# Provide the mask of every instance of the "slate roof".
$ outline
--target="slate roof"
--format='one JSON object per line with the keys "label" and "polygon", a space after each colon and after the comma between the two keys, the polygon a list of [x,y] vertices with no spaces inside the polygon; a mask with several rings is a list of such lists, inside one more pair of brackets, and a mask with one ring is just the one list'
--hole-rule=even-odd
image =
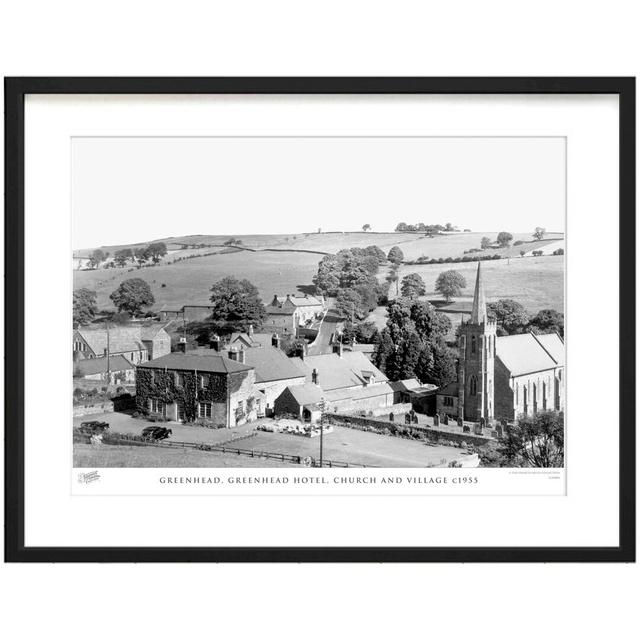
{"label": "slate roof", "polygon": [[301,385],[295,385],[287,387],[289,392],[300,406],[305,406],[319,403],[323,396],[322,390],[317,385],[307,382]]}
{"label": "slate roof", "polygon": [[253,333],[251,337],[247,332],[233,332],[230,340],[231,344],[239,341],[244,342],[252,347],[262,347],[271,346],[271,342],[273,334],[271,333]]}
{"label": "slate roof", "polygon": [[387,382],[388,378],[372,364],[362,352],[343,352],[342,357],[335,354],[327,354],[308,356],[303,360],[297,359],[307,372],[307,381],[312,382],[312,372],[314,368],[318,370],[318,384],[325,391],[364,385],[366,380],[363,372],[370,372],[375,376],[376,382]]}
{"label": "slate roof", "polygon": [[556,333],[552,333],[550,334],[545,334],[535,335],[535,338],[558,364],[560,366],[564,366],[565,362],[565,346],[561,337]]}
{"label": "slate roof", "polygon": [[271,315],[293,315],[297,309],[294,307],[283,308],[271,305],[265,306],[266,314]]}
{"label": "slate roof", "polygon": [[[320,306],[324,303],[319,299],[311,295],[307,296],[290,296],[288,300],[297,307],[306,306]],[[277,300],[279,304],[284,304],[287,300],[286,296],[274,296],[272,303]]]}
{"label": "slate roof", "polygon": [[394,391],[408,391],[418,389],[422,386],[420,382],[416,378],[407,379],[389,383]]}
{"label": "slate roof", "polygon": [[527,333],[523,334],[498,337],[496,341],[496,354],[513,377],[555,368],[561,363],[550,354],[555,352],[564,364],[564,346],[556,334],[545,337]]}
{"label": "slate roof", "polygon": [[[145,350],[148,348],[142,343],[141,330],[140,326],[129,327],[125,326],[109,328],[109,347],[110,353],[128,352],[141,350]],[[82,328],[76,329],[75,333],[83,338],[95,355],[99,356],[103,356],[107,347],[107,330],[105,326],[100,328]]]}
{"label": "slate roof", "polygon": [[261,348],[252,348],[244,350],[245,356],[245,363],[255,368],[256,374],[256,382],[269,382],[273,381],[305,377],[306,371],[300,368],[294,359],[289,358],[282,350],[272,346],[266,346]]}
{"label": "slate roof", "polygon": [[330,401],[351,400],[358,400],[385,395],[393,394],[394,390],[389,383],[382,383],[364,387],[348,389],[338,389],[327,391],[325,395],[326,400]]}
{"label": "slate roof", "polygon": [[138,365],[141,368],[182,370],[189,371],[197,371],[219,373],[225,374],[251,370],[253,367],[247,364],[242,364],[216,352],[210,349],[211,353],[205,353],[198,351],[184,353],[178,352],[174,352],[158,358]]}
{"label": "slate roof", "polygon": [[[77,370],[83,376],[99,374],[107,372],[107,357],[93,358],[83,360],[79,360],[74,363],[74,375]],[[109,357],[109,368],[111,372],[131,370],[135,368],[133,364],[122,355]]]}
{"label": "slate roof", "polygon": [[154,325],[140,326],[141,338],[143,340],[152,340],[162,331],[163,331],[166,324],[154,324]]}

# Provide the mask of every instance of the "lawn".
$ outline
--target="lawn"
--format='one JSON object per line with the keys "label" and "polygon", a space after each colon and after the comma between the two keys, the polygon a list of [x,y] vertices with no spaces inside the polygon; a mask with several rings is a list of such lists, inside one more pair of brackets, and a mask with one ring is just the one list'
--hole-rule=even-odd
{"label": "lawn", "polygon": [[247,456],[198,451],[191,449],[174,449],[149,446],[127,446],[107,445],[95,446],[75,443],[74,448],[74,467],[79,468],[125,467],[144,468],[191,468],[253,467],[257,468],[272,467],[298,467],[298,465],[272,460],[251,458]]}

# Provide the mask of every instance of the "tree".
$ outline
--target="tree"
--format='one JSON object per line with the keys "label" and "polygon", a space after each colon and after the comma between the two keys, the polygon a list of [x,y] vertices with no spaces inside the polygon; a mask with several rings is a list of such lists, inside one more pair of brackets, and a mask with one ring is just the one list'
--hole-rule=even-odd
{"label": "tree", "polygon": [[368,344],[375,343],[378,337],[378,330],[374,322],[367,321],[355,323],[345,322],[342,332],[343,342],[350,343],[355,339],[356,342],[360,344]]}
{"label": "tree", "polygon": [[417,273],[412,273],[403,277],[400,289],[403,296],[411,298],[415,298],[426,294],[426,288],[423,278]]}
{"label": "tree", "polygon": [[466,287],[466,280],[462,274],[455,270],[451,270],[440,273],[436,281],[435,287],[435,291],[441,294],[448,303],[455,296],[460,296],[462,289]]}
{"label": "tree", "polygon": [[392,380],[396,380],[417,377],[422,381],[438,384],[445,378],[448,383],[455,375],[455,367],[454,354],[445,346],[444,339],[451,326],[450,320],[442,314],[438,314],[429,302],[400,298],[389,303],[387,307],[387,326],[379,333],[373,359],[374,363]]}
{"label": "tree", "polygon": [[337,295],[339,290],[364,286],[376,290],[377,280],[375,276],[379,269],[379,260],[377,256],[362,248],[341,249],[336,255],[324,256],[318,267],[318,271],[314,277],[313,281],[318,292],[330,296]]}
{"label": "tree", "polygon": [[122,267],[126,266],[127,262],[130,260],[134,261],[134,256],[133,252],[131,248],[127,248],[116,251],[114,255],[114,261],[117,266]]}
{"label": "tree", "polygon": [[407,231],[407,224],[403,222],[399,222],[401,223],[398,223],[395,229],[396,232],[403,232]]}
{"label": "tree", "polygon": [[132,278],[123,281],[119,286],[109,297],[120,312],[126,312],[134,316],[140,313],[143,307],[148,307],[154,304],[155,300],[148,283],[141,278]]}
{"label": "tree", "polygon": [[404,255],[401,249],[397,246],[393,246],[390,250],[388,254],[387,259],[393,264],[397,265],[401,264],[404,259]]}
{"label": "tree", "polygon": [[530,320],[529,329],[534,333],[550,333],[555,332],[564,338],[564,314],[553,309],[542,309]]}
{"label": "tree", "polygon": [[89,259],[89,263],[92,268],[97,269],[100,264],[108,258],[109,254],[99,249],[95,249],[90,255]]}
{"label": "tree", "polygon": [[357,319],[362,319],[367,315],[362,313],[362,300],[360,294],[356,291],[352,289],[340,289],[340,290],[336,299],[336,308],[340,311],[343,316],[352,320]]}
{"label": "tree", "polygon": [[167,254],[167,248],[164,242],[151,243],[147,248],[147,254],[152,260],[156,265],[160,260],[161,258]]}
{"label": "tree", "polygon": [[483,237],[481,240],[481,247],[483,250],[488,248],[491,246],[491,242],[490,238],[486,237]]}
{"label": "tree", "polygon": [[531,416],[521,416],[515,425],[508,426],[503,436],[498,438],[496,443],[491,446],[481,454],[482,466],[556,468],[564,467],[564,417],[562,413],[544,412]]}
{"label": "tree", "polygon": [[335,295],[340,285],[340,280],[339,276],[340,268],[338,256],[333,255],[328,255],[323,257],[319,264],[317,273],[312,280],[318,292],[324,295]]}
{"label": "tree", "polygon": [[382,265],[386,263],[387,260],[386,255],[378,246],[373,245],[365,248],[365,253],[376,258],[378,265]]}
{"label": "tree", "polygon": [[210,299],[213,304],[210,320],[213,330],[219,333],[230,333],[234,331],[248,331],[249,325],[260,326],[266,316],[266,311],[256,287],[247,279],[240,280],[234,277],[228,276],[214,283],[210,289],[211,295]]}
{"label": "tree", "polygon": [[452,231],[454,230],[454,226],[450,223],[446,223],[445,228],[446,231]]}
{"label": "tree", "polygon": [[139,247],[134,250],[134,257],[137,262],[139,266],[143,266],[148,260],[150,256],[149,257],[148,251],[146,247]]}
{"label": "tree", "polygon": [[497,334],[503,336],[523,333],[527,329],[530,319],[528,314],[522,305],[516,301],[511,299],[501,299],[487,305],[488,315],[497,321]]}
{"label": "tree", "polygon": [[539,227],[536,227],[533,234],[533,238],[536,240],[541,240],[543,239],[546,232],[547,231],[543,228],[538,226]]}
{"label": "tree", "polygon": [[371,225],[367,223],[362,226],[363,231],[366,232],[370,230],[371,229]]}
{"label": "tree", "polygon": [[98,310],[97,305],[97,293],[87,288],[81,288],[73,291],[73,322],[81,325],[89,323],[93,321]]}
{"label": "tree", "polygon": [[513,239],[513,235],[509,232],[501,231],[497,236],[497,242],[499,246],[504,248],[509,246],[509,245]]}

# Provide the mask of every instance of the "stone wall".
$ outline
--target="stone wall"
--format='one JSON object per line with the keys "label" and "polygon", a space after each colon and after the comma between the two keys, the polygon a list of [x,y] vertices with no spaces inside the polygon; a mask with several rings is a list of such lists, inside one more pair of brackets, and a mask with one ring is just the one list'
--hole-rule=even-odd
{"label": "stone wall", "polygon": [[394,422],[368,417],[353,416],[338,414],[325,414],[325,420],[328,424],[372,432],[384,435],[410,437],[435,442],[461,444],[462,442],[479,446],[484,446],[493,439],[489,436],[483,436],[440,428],[429,427],[422,425],[404,423],[404,416],[398,416],[398,421]]}
{"label": "stone wall", "polygon": [[113,401],[104,401],[96,404],[82,404],[73,406],[73,416],[77,417],[110,412],[114,412],[114,405]]}

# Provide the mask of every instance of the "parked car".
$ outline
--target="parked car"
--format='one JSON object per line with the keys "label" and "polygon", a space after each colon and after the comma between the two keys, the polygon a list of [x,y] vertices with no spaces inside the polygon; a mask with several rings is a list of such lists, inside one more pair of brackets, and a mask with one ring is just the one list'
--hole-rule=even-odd
{"label": "parked car", "polygon": [[141,435],[145,438],[150,439],[156,441],[167,439],[172,434],[172,430],[164,427],[151,426],[143,429]]}
{"label": "parked car", "polygon": [[109,428],[109,424],[105,422],[97,421],[85,421],[80,424],[79,431],[91,435],[104,433]]}

